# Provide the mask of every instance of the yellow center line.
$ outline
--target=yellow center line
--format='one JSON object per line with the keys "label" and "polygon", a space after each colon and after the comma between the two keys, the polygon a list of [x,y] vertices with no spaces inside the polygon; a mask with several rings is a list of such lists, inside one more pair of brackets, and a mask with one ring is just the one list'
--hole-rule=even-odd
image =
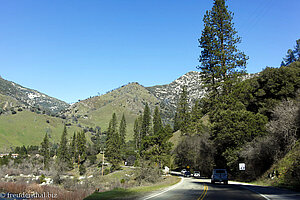
{"label": "yellow center line", "polygon": [[208,190],[208,186],[205,184],[204,183],[204,187],[203,191],[201,195],[197,200],[203,200],[206,195]]}

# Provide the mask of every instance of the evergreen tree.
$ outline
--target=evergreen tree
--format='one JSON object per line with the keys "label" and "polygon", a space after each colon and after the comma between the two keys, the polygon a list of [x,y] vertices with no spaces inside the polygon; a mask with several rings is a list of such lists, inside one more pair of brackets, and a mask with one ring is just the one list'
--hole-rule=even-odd
{"label": "evergreen tree", "polygon": [[157,164],[161,167],[162,167],[167,164],[169,164],[171,156],[170,154],[172,146],[172,143],[168,141],[172,136],[172,128],[168,125],[164,128],[162,127],[158,132],[154,132],[154,134],[152,135],[146,136],[142,142],[140,154],[145,160],[149,160],[156,163]]}
{"label": "evergreen tree", "polygon": [[47,133],[46,133],[42,143],[41,144],[41,154],[43,157],[44,169],[49,169],[50,154],[50,150],[49,141]]}
{"label": "evergreen tree", "polygon": [[86,159],[87,154],[86,149],[86,139],[84,131],[82,131],[77,134],[77,148],[79,160],[80,163],[83,163]]}
{"label": "evergreen tree", "polygon": [[191,119],[192,121],[196,121],[201,119],[203,115],[202,110],[200,103],[200,101],[198,100],[196,100],[194,106],[192,108],[191,115]]}
{"label": "evergreen tree", "polygon": [[285,64],[288,65],[295,61],[296,61],[296,59],[294,53],[292,49],[289,49],[287,52],[286,58],[284,58]]}
{"label": "evergreen tree", "polygon": [[117,120],[116,115],[117,114],[113,113],[111,121],[110,120],[107,136],[107,144],[106,155],[110,163],[112,164],[111,171],[113,171],[119,168],[119,164],[121,160],[121,143],[120,136],[117,130]]}
{"label": "evergreen tree", "polygon": [[297,60],[300,61],[300,40],[299,38],[296,42],[296,44],[294,52],[297,57]]}
{"label": "evergreen tree", "polygon": [[285,62],[283,61],[282,61],[280,66],[283,67],[281,66],[286,66]]}
{"label": "evergreen tree", "polygon": [[151,117],[150,109],[148,105],[148,103],[146,103],[144,110],[142,121],[141,130],[141,140],[146,136],[150,135],[150,131]]}
{"label": "evergreen tree", "polygon": [[74,131],[74,133],[71,144],[70,149],[70,155],[73,159],[73,162],[76,161],[78,156],[77,155],[77,147],[76,143],[77,144],[76,134]]}
{"label": "evergreen tree", "polygon": [[225,0],[215,0],[212,10],[206,12],[203,19],[204,23],[204,29],[201,37],[199,40],[199,45],[202,49],[199,60],[202,65],[197,67],[202,71],[203,80],[207,87],[211,97],[216,100],[219,95],[222,90],[226,94],[231,91],[231,87],[240,75],[244,74],[247,59],[248,59],[244,53],[237,49],[236,45],[240,43],[241,39],[237,36],[237,32],[232,21],[233,17],[233,13],[227,9],[229,8],[225,4]]}
{"label": "evergreen tree", "polygon": [[142,116],[140,116],[137,118],[136,119],[134,123],[134,137],[135,149],[139,149],[141,146],[141,128],[142,120]]}
{"label": "evergreen tree", "polygon": [[126,122],[125,116],[123,113],[122,118],[120,124],[119,131],[121,143],[121,144],[124,148],[125,143],[126,133],[126,125],[127,127]]}
{"label": "evergreen tree", "polygon": [[201,120],[201,119],[203,116],[202,109],[199,100],[196,100],[191,112],[190,116],[189,125],[188,129],[191,134],[201,134],[203,132],[204,126]]}
{"label": "evergreen tree", "polygon": [[179,118],[176,110],[175,114],[174,119],[173,131],[175,132],[179,130],[180,128]]}
{"label": "evergreen tree", "polygon": [[265,128],[267,121],[267,117],[260,114],[255,114],[249,111],[243,110],[234,110],[229,109],[227,110],[223,110],[216,114],[214,125],[212,128],[212,137],[214,140],[214,144],[216,151],[215,160],[217,167],[230,166],[231,170],[234,167],[230,165],[237,159],[237,155],[233,152],[240,150],[238,149],[247,142],[252,141],[255,137],[264,135],[266,133]]}
{"label": "evergreen tree", "polygon": [[153,130],[154,134],[158,133],[163,127],[161,118],[159,109],[156,105],[153,118]]}
{"label": "evergreen tree", "polygon": [[79,167],[79,171],[80,175],[84,175],[86,172],[86,168],[82,163]]}
{"label": "evergreen tree", "polygon": [[63,171],[71,167],[72,165],[68,149],[67,138],[67,130],[66,125],[64,126],[63,135],[62,133],[60,144],[58,150],[58,163]]}
{"label": "evergreen tree", "polygon": [[174,131],[179,130],[177,129],[181,130],[182,134],[187,134],[190,115],[189,117],[188,95],[186,86],[184,86],[180,95],[177,106],[176,113],[174,121]]}

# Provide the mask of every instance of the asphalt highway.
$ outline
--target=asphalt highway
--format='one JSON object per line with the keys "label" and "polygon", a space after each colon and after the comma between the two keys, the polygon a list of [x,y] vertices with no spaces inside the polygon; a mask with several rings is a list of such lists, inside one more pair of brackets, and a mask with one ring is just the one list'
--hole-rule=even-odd
{"label": "asphalt highway", "polygon": [[260,191],[260,186],[254,186],[244,185],[237,183],[232,182],[225,186],[223,183],[210,184],[210,179],[197,179],[190,177],[192,178],[183,178],[181,182],[165,190],[152,193],[144,197],[138,199],[141,200],[260,200],[283,199],[300,199],[299,193],[290,192],[294,195],[288,195],[288,198],[285,198],[284,193],[281,197],[278,193],[276,196],[272,196],[272,198],[268,198],[268,196],[255,191]]}

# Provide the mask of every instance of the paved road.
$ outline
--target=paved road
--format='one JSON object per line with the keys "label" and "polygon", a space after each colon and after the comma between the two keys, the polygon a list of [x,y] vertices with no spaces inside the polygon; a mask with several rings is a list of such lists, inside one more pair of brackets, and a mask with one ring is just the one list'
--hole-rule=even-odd
{"label": "paved road", "polygon": [[[187,178],[183,178],[183,180],[178,184],[164,191],[156,192],[144,197],[138,200],[261,200],[284,199],[300,199],[299,193],[295,193],[291,192],[287,196],[288,190],[285,195],[281,193],[274,196],[270,196],[258,193],[264,187],[256,186],[243,185],[239,183],[231,182],[232,183],[227,185],[221,184],[211,184],[209,179],[201,179]],[[268,190],[270,194],[272,194],[271,190]]]}

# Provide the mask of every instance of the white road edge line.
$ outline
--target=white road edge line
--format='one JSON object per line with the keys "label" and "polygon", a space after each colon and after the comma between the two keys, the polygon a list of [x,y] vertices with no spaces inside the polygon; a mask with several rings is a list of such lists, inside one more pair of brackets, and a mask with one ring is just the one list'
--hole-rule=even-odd
{"label": "white road edge line", "polygon": [[167,189],[162,191],[162,192],[152,195],[148,196],[141,200],[147,200],[160,195],[168,191],[173,189],[182,183],[184,179],[181,177],[181,181],[178,183],[172,186]]}
{"label": "white road edge line", "polygon": [[252,189],[248,188],[244,186],[239,186],[243,188],[251,191],[258,194],[264,198],[268,200],[272,200],[271,199],[264,195]]}

